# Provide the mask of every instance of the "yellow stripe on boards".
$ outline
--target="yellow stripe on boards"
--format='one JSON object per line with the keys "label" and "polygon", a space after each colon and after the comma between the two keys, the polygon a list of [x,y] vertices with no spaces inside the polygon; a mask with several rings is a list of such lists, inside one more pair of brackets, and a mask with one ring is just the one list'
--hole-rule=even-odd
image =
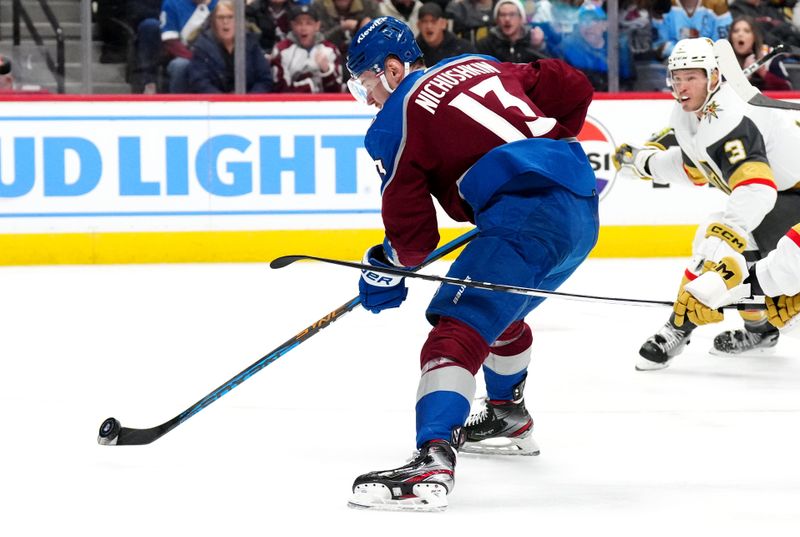
{"label": "yellow stripe on boards", "polygon": [[[0,235],[0,265],[81,264],[174,263],[187,262],[268,262],[278,256],[298,253],[343,259],[360,260],[366,248],[383,240],[383,231],[375,229],[358,230],[310,230],[155,232],[36,234],[16,234]],[[590,256],[610,258],[690,256],[695,225],[680,226],[605,226],[601,228],[599,242]],[[441,243],[447,242],[466,232],[467,228],[441,229]],[[445,258],[454,259],[454,253]]]}
{"label": "yellow stripe on boards", "polygon": [[691,247],[697,226],[693,225],[672,225],[668,226],[601,226],[598,243],[589,257],[612,258],[645,257],[686,257],[691,256]]}

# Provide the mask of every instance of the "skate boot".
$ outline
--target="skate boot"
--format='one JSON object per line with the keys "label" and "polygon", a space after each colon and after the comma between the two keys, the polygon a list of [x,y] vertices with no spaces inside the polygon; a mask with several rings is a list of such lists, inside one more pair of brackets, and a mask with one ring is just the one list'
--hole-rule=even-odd
{"label": "skate boot", "polygon": [[456,451],[451,443],[445,440],[436,439],[427,442],[421,446],[415,458],[405,465],[391,470],[371,472],[357,477],[353,485],[353,495],[347,505],[354,508],[369,508],[381,510],[410,511],[443,511],[447,506],[447,495],[454,489],[454,470],[456,462]]}
{"label": "skate boot", "polygon": [[729,330],[721,333],[715,337],[710,353],[718,356],[747,355],[751,355],[768,354],[773,352],[779,338],[780,332],[776,329],[760,332],[751,331],[744,329],[739,329],[735,330]]}
{"label": "skate boot", "polygon": [[459,450],[463,453],[502,455],[523,455],[528,456],[539,455],[540,449],[532,437],[533,421],[524,404],[523,391],[525,383],[524,379],[513,388],[513,401],[499,401],[487,399],[482,400],[482,408],[476,413],[470,415],[464,428],[465,442]]}
{"label": "skate boot", "polygon": [[655,370],[666,368],[671,360],[673,358],[682,352],[686,345],[690,344],[691,330],[683,330],[675,327],[669,320],[658,332],[649,338],[642,346],[639,351],[639,357],[635,366],[636,370],[642,371]]}

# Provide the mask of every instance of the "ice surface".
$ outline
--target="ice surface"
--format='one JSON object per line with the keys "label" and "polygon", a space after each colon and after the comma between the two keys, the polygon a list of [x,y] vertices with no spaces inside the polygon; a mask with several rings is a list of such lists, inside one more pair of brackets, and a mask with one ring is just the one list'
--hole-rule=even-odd
{"label": "ice surface", "polygon": [[[375,513],[346,508],[351,482],[358,473],[401,465],[412,451],[419,348],[429,330],[422,313],[436,286],[412,280],[407,304],[377,316],[358,308],[295,349],[150,446],[104,447],[95,442],[102,419],[113,415],[128,427],[150,427],[167,421],[256,360],[355,295],[357,274],[344,268],[302,263],[276,272],[260,264],[215,265],[15,267],[0,270],[0,535],[160,536],[353,535],[688,535],[796,535],[800,524],[800,339],[784,336],[775,355],[756,358],[721,358],[706,354],[715,333],[738,324],[738,315],[730,315],[723,325],[699,328],[687,350],[662,372],[635,372],[637,348],[665,321],[669,310],[548,300],[529,318],[534,328],[534,356],[526,392],[542,454],[531,458],[461,456],[449,509],[443,514]],[[672,300],[681,275],[684,259],[589,260],[561,290],[591,294]],[[448,266],[440,262],[425,270],[442,274]]]}

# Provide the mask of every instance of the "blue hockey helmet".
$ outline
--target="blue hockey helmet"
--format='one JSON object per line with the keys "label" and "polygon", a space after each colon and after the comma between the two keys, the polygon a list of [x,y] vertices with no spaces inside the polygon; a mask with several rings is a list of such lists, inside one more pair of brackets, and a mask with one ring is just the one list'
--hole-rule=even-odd
{"label": "blue hockey helmet", "polygon": [[422,53],[409,26],[398,19],[388,16],[383,16],[373,20],[361,28],[351,41],[346,66],[354,79],[370,68],[377,73],[383,71],[385,59],[391,55],[396,56],[400,61],[410,64],[422,57]]}

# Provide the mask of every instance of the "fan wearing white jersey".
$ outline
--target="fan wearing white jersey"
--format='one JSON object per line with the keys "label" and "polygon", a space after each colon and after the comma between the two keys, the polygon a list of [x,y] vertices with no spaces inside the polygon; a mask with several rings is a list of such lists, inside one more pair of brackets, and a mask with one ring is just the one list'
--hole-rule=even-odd
{"label": "fan wearing white jersey", "polygon": [[[710,184],[729,195],[724,212],[711,215],[709,221],[699,227],[693,245],[693,257],[685,272],[681,288],[728,255],[741,254],[751,263],[773,250],[787,228],[800,219],[800,158],[796,155],[800,144],[800,129],[788,111],[755,107],[743,101],[722,81],[711,41],[705,38],[681,40],[675,47],[667,62],[673,94],[677,101],[670,120],[678,145],[667,149],[654,143],[639,147],[623,144],[615,153],[615,165],[632,170],[638,177],[662,183],[681,183],[700,186]],[[768,351],[777,344],[779,332],[761,311],[743,311],[744,328],[723,332],[715,338],[712,353],[726,355]],[[642,345],[637,366],[639,370],[661,369],[688,344],[696,324],[674,313],[665,325]]]}

